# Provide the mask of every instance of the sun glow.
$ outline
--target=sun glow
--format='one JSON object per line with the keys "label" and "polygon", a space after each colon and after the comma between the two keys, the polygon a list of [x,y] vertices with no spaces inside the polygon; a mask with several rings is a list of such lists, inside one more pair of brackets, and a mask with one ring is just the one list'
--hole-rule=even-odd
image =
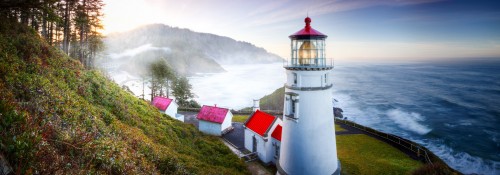
{"label": "sun glow", "polygon": [[104,14],[103,23],[105,27],[103,31],[105,35],[110,33],[127,31],[146,24],[158,23],[162,23],[166,20],[159,18],[164,15],[160,15],[161,11],[160,7],[156,6],[156,8],[153,4],[147,3],[141,0],[129,0],[125,2],[118,0],[105,0],[106,5],[104,8]]}

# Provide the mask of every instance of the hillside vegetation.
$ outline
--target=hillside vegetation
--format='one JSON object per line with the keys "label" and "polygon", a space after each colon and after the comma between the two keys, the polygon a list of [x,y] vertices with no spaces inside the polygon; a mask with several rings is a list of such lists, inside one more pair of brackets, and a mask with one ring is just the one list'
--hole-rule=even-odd
{"label": "hillside vegetation", "polygon": [[279,88],[272,93],[261,98],[260,101],[260,108],[264,110],[272,110],[283,111],[284,101],[284,97],[285,91],[284,87],[280,87],[282,88]]}
{"label": "hillside vegetation", "polygon": [[31,29],[6,19],[0,19],[0,155],[4,155],[16,173],[23,174],[181,174],[247,174],[245,164],[220,142],[219,138],[203,135],[191,125],[184,124],[158,112],[154,107],[124,91],[96,71],[85,70],[79,62],[68,57],[57,49],[50,46]]}

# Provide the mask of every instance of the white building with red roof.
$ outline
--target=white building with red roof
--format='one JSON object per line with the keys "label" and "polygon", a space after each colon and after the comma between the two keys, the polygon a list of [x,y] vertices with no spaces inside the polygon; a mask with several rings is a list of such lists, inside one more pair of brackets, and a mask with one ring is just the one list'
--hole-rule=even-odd
{"label": "white building with red roof", "polygon": [[281,120],[279,118],[259,110],[256,110],[249,118],[244,124],[245,130],[244,134],[245,140],[244,144],[246,149],[252,152],[256,153],[261,161],[267,164],[271,163],[276,163],[277,160],[279,160],[279,150],[281,139]]}
{"label": "white building with red roof", "polygon": [[224,133],[228,131],[232,128],[232,118],[233,116],[229,109],[217,107],[218,106],[210,106],[204,105],[200,110],[200,111],[197,116],[199,123],[198,127],[201,132],[212,135],[220,136]]}
{"label": "white building with red roof", "polygon": [[166,114],[175,119],[179,120],[183,122],[184,120],[184,116],[180,114],[177,113],[178,107],[177,103],[172,99],[164,97],[160,97],[158,96],[154,98],[152,102],[152,105],[159,109],[160,112],[164,114]]}

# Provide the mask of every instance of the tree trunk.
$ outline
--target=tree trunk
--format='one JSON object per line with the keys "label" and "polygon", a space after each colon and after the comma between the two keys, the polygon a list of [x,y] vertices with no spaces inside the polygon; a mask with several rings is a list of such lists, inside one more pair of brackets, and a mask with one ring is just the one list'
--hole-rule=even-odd
{"label": "tree trunk", "polygon": [[50,45],[53,45],[53,32],[54,22],[51,21],[49,25],[49,30],[48,30],[49,32],[48,37],[48,41]]}
{"label": "tree trunk", "polygon": [[[47,27],[48,29],[47,22],[47,15],[45,11],[43,12],[42,13],[42,35],[48,42],[48,36]],[[50,42],[49,43],[50,45]]]}
{"label": "tree trunk", "polygon": [[168,99],[169,97],[170,92],[169,89],[170,89],[169,86],[169,81],[167,78],[166,91],[167,95],[166,93],[167,97]]}
{"label": "tree trunk", "polygon": [[145,79],[143,76],[142,81],[142,98],[144,101],[145,97],[145,86],[144,88],[145,84]]}
{"label": "tree trunk", "polygon": [[[80,37],[79,48],[79,58],[80,60],[84,65],[87,69],[89,67],[89,63],[87,59],[84,54],[84,45],[86,38],[84,38],[85,25],[86,25],[85,23],[81,23],[80,25],[80,29],[79,33]],[[87,0],[83,0],[83,9],[80,9],[84,12],[84,18],[87,18],[86,1]]]}
{"label": "tree trunk", "polygon": [[65,7],[64,22],[63,37],[63,51],[67,54],[69,54],[69,44],[70,30],[69,26],[70,18],[69,9],[70,7],[69,2],[66,2]]}

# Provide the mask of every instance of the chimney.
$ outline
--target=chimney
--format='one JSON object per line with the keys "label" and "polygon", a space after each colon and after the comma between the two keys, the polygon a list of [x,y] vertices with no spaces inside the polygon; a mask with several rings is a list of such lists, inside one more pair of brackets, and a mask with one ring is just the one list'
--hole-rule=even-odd
{"label": "chimney", "polygon": [[254,112],[258,110],[260,110],[260,100],[258,99],[254,99],[253,101],[253,105],[252,109]]}

